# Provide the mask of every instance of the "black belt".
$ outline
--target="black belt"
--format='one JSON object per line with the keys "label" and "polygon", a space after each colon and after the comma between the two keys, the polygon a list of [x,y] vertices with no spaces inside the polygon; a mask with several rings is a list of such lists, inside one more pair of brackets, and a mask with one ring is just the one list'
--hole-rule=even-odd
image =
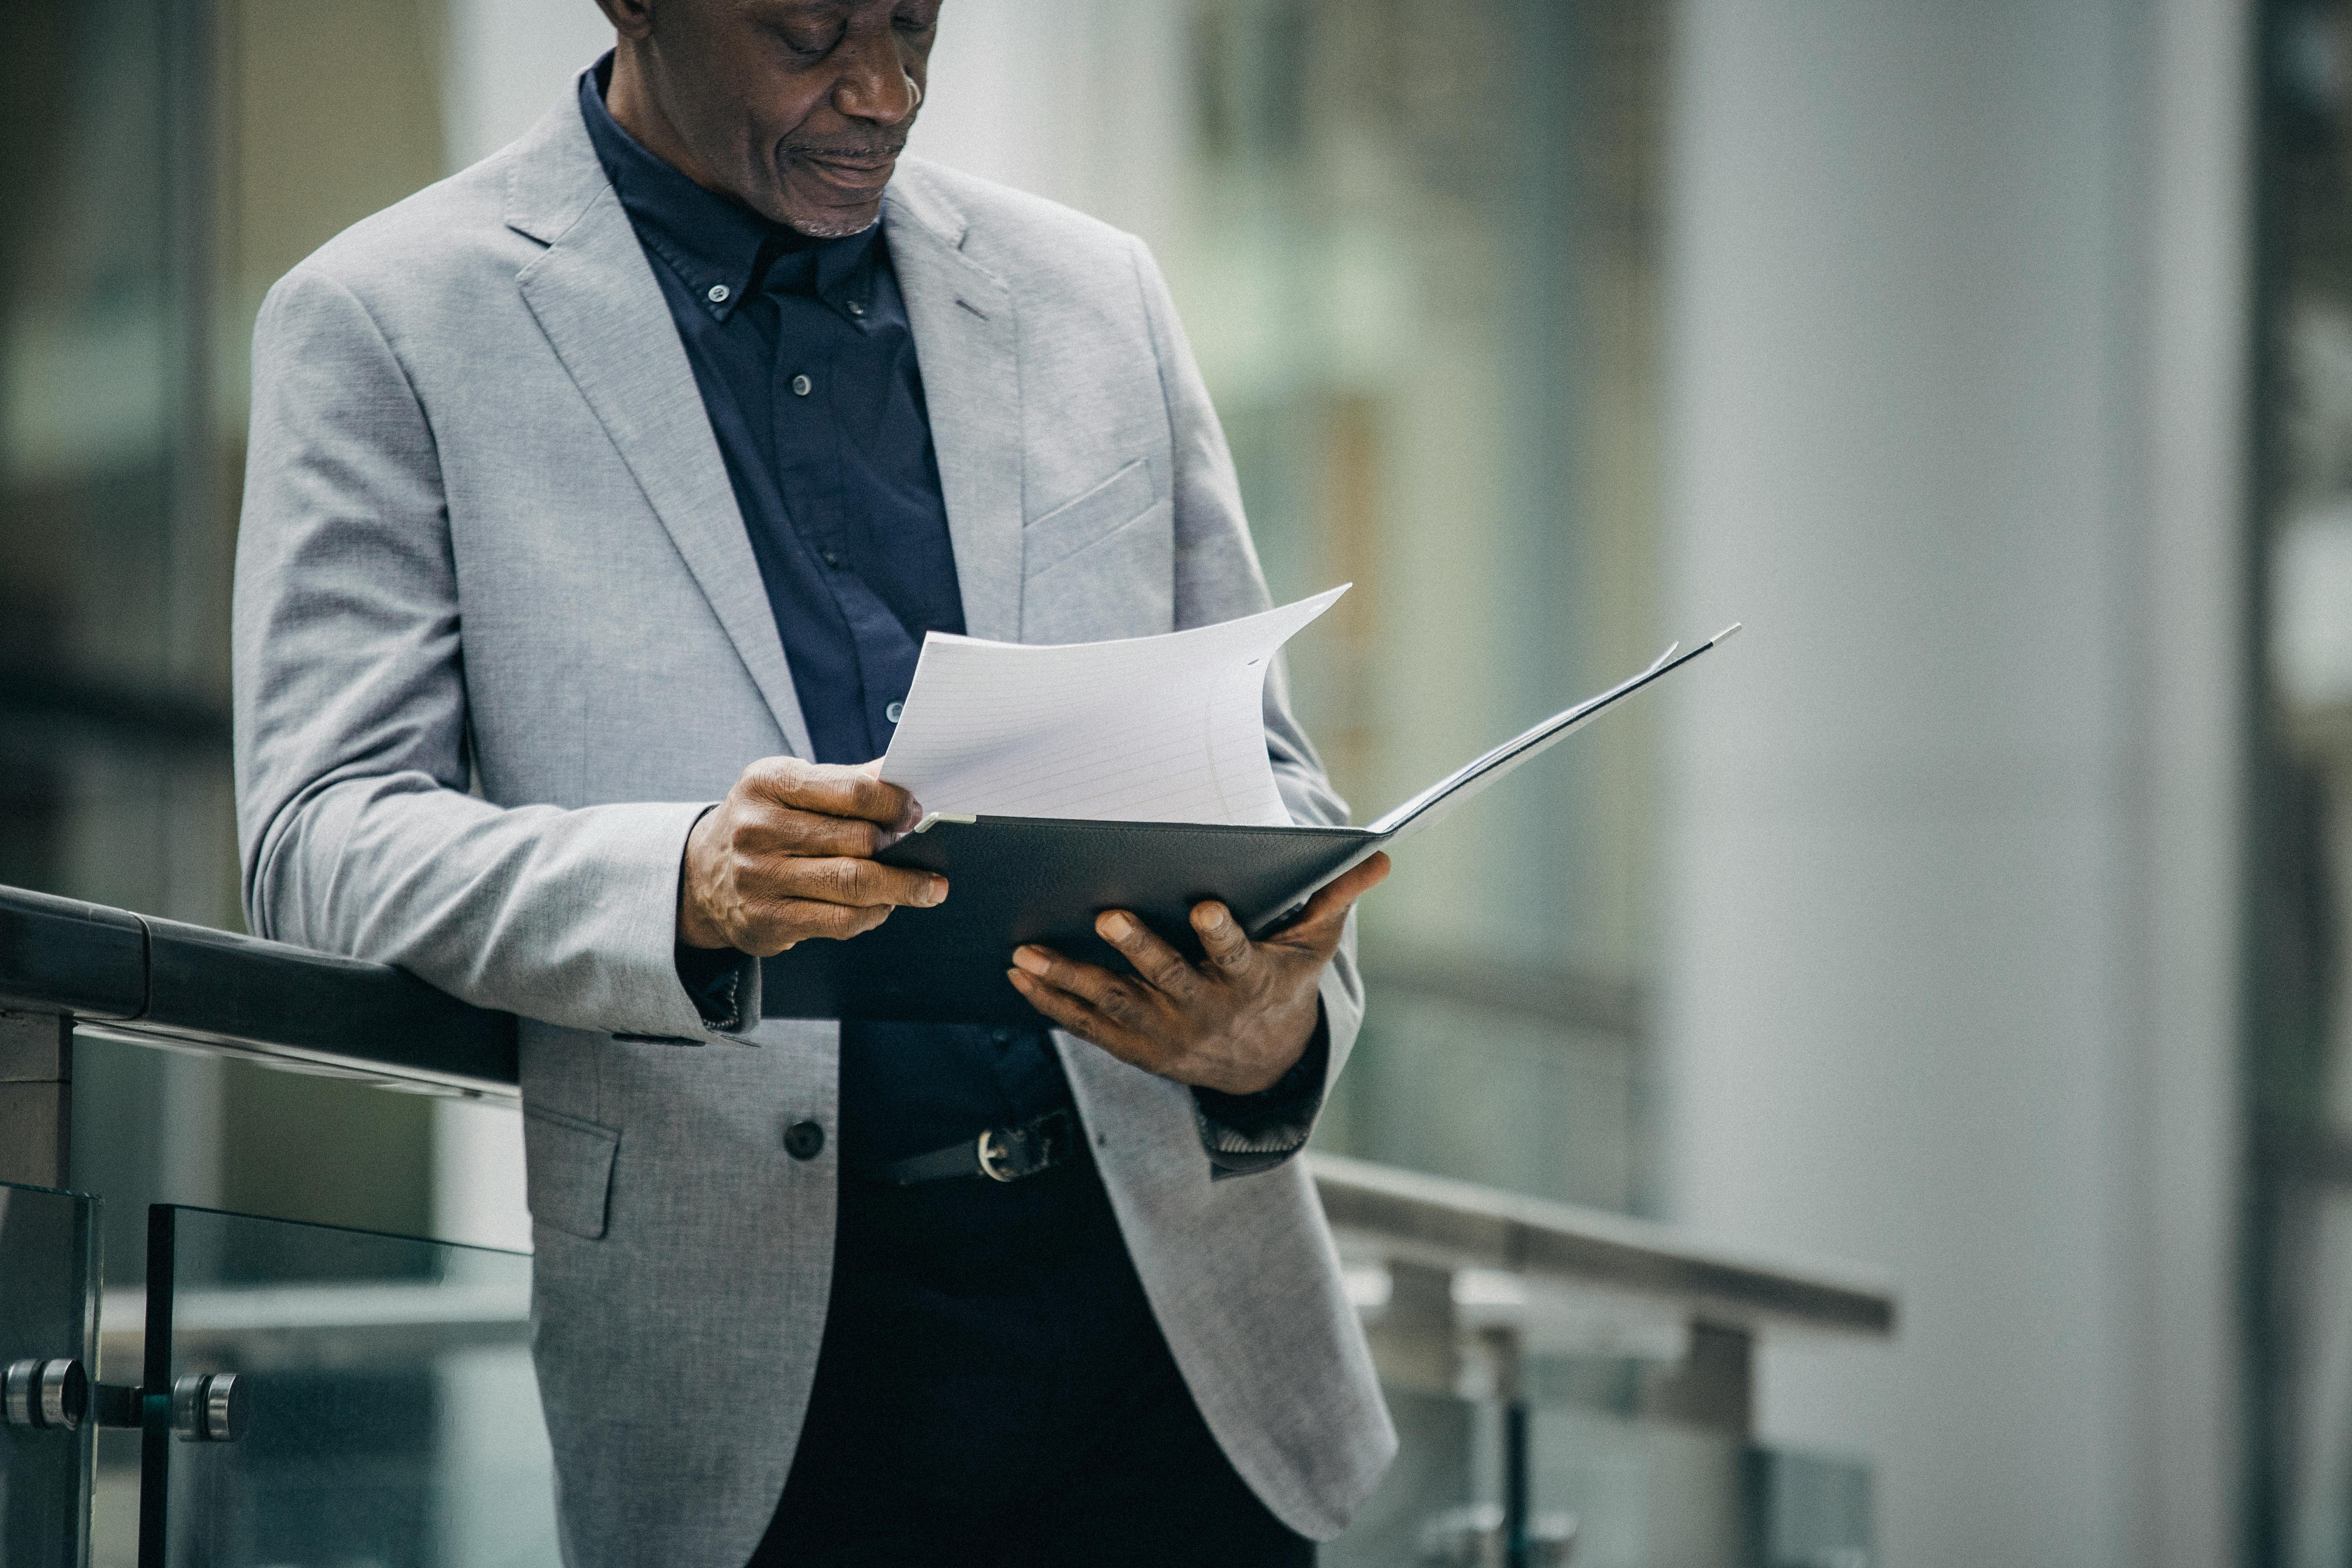
{"label": "black belt", "polygon": [[939,1180],[980,1176],[1008,1184],[1068,1163],[1084,1151],[1083,1129],[1074,1111],[1065,1108],[1049,1111],[1021,1126],[986,1130],[974,1138],[938,1150],[871,1167],[865,1173],[874,1179],[901,1186]]}

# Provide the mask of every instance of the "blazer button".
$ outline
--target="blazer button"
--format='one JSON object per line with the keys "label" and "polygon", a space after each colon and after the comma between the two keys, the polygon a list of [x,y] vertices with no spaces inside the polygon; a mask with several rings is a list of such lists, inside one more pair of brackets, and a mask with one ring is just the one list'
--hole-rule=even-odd
{"label": "blazer button", "polygon": [[796,1160],[806,1161],[815,1158],[823,1149],[824,1142],[824,1131],[818,1122],[803,1121],[792,1125],[784,1132],[783,1142],[786,1152]]}

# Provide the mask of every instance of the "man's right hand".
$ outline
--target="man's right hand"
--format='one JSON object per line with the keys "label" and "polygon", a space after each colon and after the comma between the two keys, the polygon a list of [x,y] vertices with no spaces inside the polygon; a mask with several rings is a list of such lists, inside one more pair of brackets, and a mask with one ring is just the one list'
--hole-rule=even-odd
{"label": "man's right hand", "polygon": [[734,950],[764,958],[810,938],[846,939],[878,926],[895,906],[933,907],[947,897],[948,881],[931,873],[879,865],[871,857],[919,821],[919,806],[905,790],[881,781],[866,768],[810,763],[792,757],[771,757],[748,766],[722,803],[703,816],[691,831],[683,860],[677,938],[688,947]]}

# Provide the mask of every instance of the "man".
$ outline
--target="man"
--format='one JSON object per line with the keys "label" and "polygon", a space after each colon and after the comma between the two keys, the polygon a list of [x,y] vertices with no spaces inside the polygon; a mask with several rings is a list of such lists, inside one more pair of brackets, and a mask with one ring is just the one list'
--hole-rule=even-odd
{"label": "man", "polygon": [[[1335,881],[1289,932],[1254,943],[1213,904],[1197,910],[1198,966],[1117,910],[1099,928],[1134,965],[1126,977],[1031,948],[1007,956],[1037,1031],[761,1020],[756,958],[808,940],[846,940],[954,889],[870,858],[920,807],[862,766],[883,751],[928,630],[1054,642],[1140,635],[1229,619],[1266,603],[1224,444],[1156,269],[1139,243],[1058,206],[898,156],[920,101],[940,0],[601,0],[619,43],[521,142],[341,236],[278,284],[260,315],[236,625],[240,810],[251,923],[263,934],[403,964],[462,997],[520,1013],[541,1385],[556,1457],[566,1559],[573,1564],[1298,1563],[1346,1522],[1395,1443],[1297,1152],[1361,1013],[1347,922],[1384,861]],[[1266,687],[1267,746],[1295,817],[1343,819],[1275,679]]]}

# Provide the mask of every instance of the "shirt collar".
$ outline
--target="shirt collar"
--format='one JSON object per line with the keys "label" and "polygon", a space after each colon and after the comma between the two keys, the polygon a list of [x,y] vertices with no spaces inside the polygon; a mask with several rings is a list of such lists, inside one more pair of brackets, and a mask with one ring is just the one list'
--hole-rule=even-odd
{"label": "shirt collar", "polygon": [[861,319],[870,304],[872,264],[879,257],[879,224],[843,239],[819,239],[801,234],[701,187],[636,141],[611,114],[604,100],[614,57],[608,52],[580,81],[582,110],[592,143],[642,242],[673,269],[700,307],[723,322],[756,289],[818,295],[836,310]]}

